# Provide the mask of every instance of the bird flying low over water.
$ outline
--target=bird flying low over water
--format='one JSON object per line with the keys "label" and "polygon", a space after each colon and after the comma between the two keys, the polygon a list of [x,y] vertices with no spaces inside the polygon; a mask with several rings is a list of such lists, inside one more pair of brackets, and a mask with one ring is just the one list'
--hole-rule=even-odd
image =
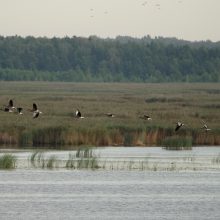
{"label": "bird flying low over water", "polygon": [[85,117],[82,117],[81,113],[78,108],[75,113],[76,118],[81,118],[81,119]]}
{"label": "bird flying low over water", "polygon": [[207,124],[203,121],[202,120],[203,124],[203,127],[200,129],[203,129],[207,132],[211,130],[212,129],[208,128]]}
{"label": "bird flying low over water", "polygon": [[8,105],[4,107],[3,111],[8,112],[12,112],[16,109],[15,108],[13,105],[13,101],[14,100],[10,99]]}
{"label": "bird flying low over water", "polygon": [[183,125],[184,127],[184,124],[180,122],[177,122],[176,125],[175,131],[178,131]]}
{"label": "bird flying low over water", "polygon": [[33,118],[38,118],[41,113],[42,115],[42,112],[38,110],[36,103],[33,103],[33,109],[31,110],[33,113]]}

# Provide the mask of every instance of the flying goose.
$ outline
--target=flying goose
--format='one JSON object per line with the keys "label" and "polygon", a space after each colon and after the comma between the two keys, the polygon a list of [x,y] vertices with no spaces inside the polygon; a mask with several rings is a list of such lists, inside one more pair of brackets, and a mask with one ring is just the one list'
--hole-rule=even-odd
{"label": "flying goose", "polygon": [[144,114],[145,115],[138,117],[145,120],[149,120],[148,121],[153,119],[148,115]]}
{"label": "flying goose", "polygon": [[178,131],[183,125],[184,127],[184,124],[180,122],[177,122],[176,125],[175,131]]}
{"label": "flying goose", "polygon": [[111,113],[107,113],[106,116],[111,117],[115,117],[115,115]]}
{"label": "flying goose", "polygon": [[78,108],[75,113],[76,118],[80,118],[83,119],[85,117],[82,117],[81,113]]}
{"label": "flying goose", "polygon": [[13,105],[13,100],[11,99],[10,98],[9,103],[8,105],[4,107],[3,111],[8,112],[13,112],[15,108]]}
{"label": "flying goose", "polygon": [[35,118],[39,117],[40,114],[42,114],[42,112],[38,110],[36,103],[33,103],[33,109],[31,110],[33,113],[33,118]]}
{"label": "flying goose", "polygon": [[211,130],[212,129],[208,128],[207,124],[203,121],[202,120],[203,124],[203,127],[200,129],[203,129],[207,132]]}
{"label": "flying goose", "polygon": [[142,117],[146,120],[152,120],[152,119],[149,115],[145,115]]}
{"label": "flying goose", "polygon": [[17,109],[17,114],[22,115],[23,115],[23,111],[22,113],[23,108],[19,107]]}

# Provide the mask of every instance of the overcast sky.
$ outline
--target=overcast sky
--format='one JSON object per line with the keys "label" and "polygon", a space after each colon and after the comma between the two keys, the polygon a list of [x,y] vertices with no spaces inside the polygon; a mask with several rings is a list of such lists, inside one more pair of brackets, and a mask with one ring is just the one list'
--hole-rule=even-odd
{"label": "overcast sky", "polygon": [[100,37],[114,37],[120,35],[126,36],[141,37],[148,35],[152,36],[175,37],[187,40],[205,40],[220,41],[220,0],[0,0],[0,35],[7,36],[15,35],[26,36],[30,35],[35,36],[59,37],[68,36],[85,36],[96,35]]}

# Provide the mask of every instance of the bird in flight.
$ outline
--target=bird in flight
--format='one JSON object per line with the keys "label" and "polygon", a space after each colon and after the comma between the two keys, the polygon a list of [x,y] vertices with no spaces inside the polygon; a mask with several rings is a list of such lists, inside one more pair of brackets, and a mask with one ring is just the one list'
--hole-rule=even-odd
{"label": "bird in flight", "polygon": [[111,113],[107,113],[106,116],[111,117],[115,117],[115,115]]}
{"label": "bird in flight", "polygon": [[37,107],[36,103],[33,103],[33,107],[31,111],[33,112],[33,118],[38,118],[40,114],[42,114],[41,110],[40,112],[39,109]]}
{"label": "bird in flight", "polygon": [[139,117],[139,118],[150,121],[151,120],[153,119],[148,115],[144,114],[144,115]]}
{"label": "bird in flight", "polygon": [[79,110],[78,108],[75,113],[76,118],[78,118],[83,119],[85,117],[82,117],[82,115],[80,111]]}
{"label": "bird in flight", "polygon": [[211,130],[212,129],[208,128],[207,124],[203,121],[202,120],[203,124],[203,127],[200,129],[203,129],[207,132]]}
{"label": "bird in flight", "polygon": [[184,124],[180,122],[177,122],[176,125],[175,131],[178,131],[183,125],[184,127]]}
{"label": "bird in flight", "polygon": [[10,99],[8,105],[4,107],[3,111],[8,112],[12,112],[16,109],[15,108],[13,104],[13,101],[14,100]]}
{"label": "bird in flight", "polygon": [[23,111],[22,113],[23,108],[19,107],[17,109],[17,114],[22,115],[23,115]]}

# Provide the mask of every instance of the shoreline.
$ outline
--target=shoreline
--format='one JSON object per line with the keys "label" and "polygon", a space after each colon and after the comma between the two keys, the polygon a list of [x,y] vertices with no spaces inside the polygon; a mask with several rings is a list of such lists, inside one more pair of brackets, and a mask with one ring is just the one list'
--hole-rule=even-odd
{"label": "shoreline", "polygon": [[131,131],[121,131],[116,129],[110,130],[103,130],[100,135],[100,130],[80,131],[63,131],[62,129],[50,128],[45,129],[39,129],[34,131],[26,132],[22,132],[11,134],[7,132],[0,132],[0,149],[4,146],[10,146],[15,149],[21,146],[25,147],[38,148],[45,148],[45,146],[52,149],[67,148],[72,147],[89,146],[93,147],[112,146],[116,147],[121,146],[129,147],[134,146],[145,147],[152,146],[159,147],[163,147],[166,139],[171,139],[175,138],[181,142],[181,140],[190,139],[191,141],[190,146],[220,146],[220,135],[216,132],[205,133],[202,131],[199,132],[194,130],[189,131],[185,130],[181,131],[177,134],[170,129],[164,129],[160,128],[153,131],[152,130],[146,131],[135,130]]}

